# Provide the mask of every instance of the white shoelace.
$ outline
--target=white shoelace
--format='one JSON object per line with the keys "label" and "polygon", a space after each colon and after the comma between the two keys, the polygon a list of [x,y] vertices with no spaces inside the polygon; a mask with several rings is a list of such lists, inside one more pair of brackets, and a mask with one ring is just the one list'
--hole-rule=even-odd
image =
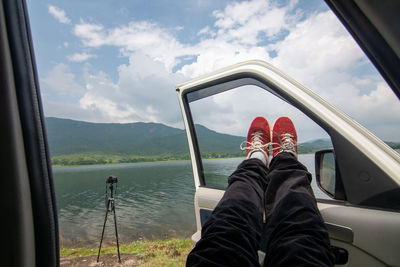
{"label": "white shoelace", "polygon": [[280,135],[282,136],[280,137],[278,136],[280,143],[271,143],[274,145],[279,145],[276,147],[272,149],[274,150],[279,149],[281,153],[282,152],[288,152],[294,154],[296,157],[297,155],[295,148],[297,145],[297,143],[293,140],[294,136],[289,133],[285,133]]}
{"label": "white shoelace", "polygon": [[263,133],[259,132],[255,132],[251,134],[252,136],[251,141],[252,139],[252,142],[244,141],[240,144],[240,148],[242,151],[246,150],[250,150],[250,153],[249,151],[248,156],[252,155],[250,154],[256,151],[262,152],[266,157],[267,160],[268,158],[268,156],[264,149],[264,148],[268,147],[271,143],[262,144],[263,142],[262,137]]}

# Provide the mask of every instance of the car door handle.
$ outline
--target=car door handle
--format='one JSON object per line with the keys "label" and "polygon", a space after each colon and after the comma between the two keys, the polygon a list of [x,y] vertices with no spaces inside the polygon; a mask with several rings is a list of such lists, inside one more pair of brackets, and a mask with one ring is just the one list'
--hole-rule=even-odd
{"label": "car door handle", "polygon": [[354,234],[352,229],[348,227],[331,223],[325,222],[330,238],[331,238],[349,243],[353,243],[354,238]]}

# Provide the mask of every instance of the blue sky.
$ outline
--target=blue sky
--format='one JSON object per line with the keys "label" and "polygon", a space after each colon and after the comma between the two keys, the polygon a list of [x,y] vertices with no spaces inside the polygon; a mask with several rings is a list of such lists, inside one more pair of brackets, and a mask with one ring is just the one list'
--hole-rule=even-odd
{"label": "blue sky", "polygon": [[[158,122],[177,127],[182,127],[181,117],[174,89],[176,84],[203,74],[244,60],[261,59],[271,63],[346,112],[381,138],[387,140],[400,141],[398,133],[400,122],[400,107],[399,102],[350,36],[322,1],[307,0],[301,1],[271,1],[267,0],[233,1],[196,0],[192,1],[77,1],[27,0],[46,117],[51,116],[98,122],[124,122],[147,121]],[[248,125],[258,110],[251,111],[236,104],[244,95],[232,94],[212,99],[199,109],[199,121],[212,129],[237,134],[246,135]],[[318,131],[293,112],[299,130],[307,134],[304,139],[318,138]],[[278,111],[282,111],[275,104],[261,111],[272,121],[279,116]],[[218,110],[229,110],[226,115],[215,119],[207,111],[211,104]],[[264,106],[265,101],[255,93],[252,97],[252,107]],[[231,129],[221,126],[221,120],[230,121]]]}

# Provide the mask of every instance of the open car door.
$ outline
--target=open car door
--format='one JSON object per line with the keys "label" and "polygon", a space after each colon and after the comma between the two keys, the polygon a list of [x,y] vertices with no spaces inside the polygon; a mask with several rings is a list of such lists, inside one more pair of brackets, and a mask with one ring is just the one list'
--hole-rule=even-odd
{"label": "open car door", "polygon": [[196,193],[194,201],[196,216],[197,232],[191,237],[194,242],[199,240],[202,226],[224,193],[224,186],[215,181],[218,173],[210,174],[204,167],[205,161],[202,157],[202,147],[199,137],[202,129],[194,119],[192,107],[197,102],[240,87],[245,90],[250,86],[260,88],[267,94],[272,94],[295,108],[318,125],[325,131],[331,140],[333,149],[317,152],[315,159],[315,175],[321,188],[330,198],[317,198],[319,208],[328,228],[332,246],[336,256],[336,263],[348,266],[394,266],[400,264],[400,255],[398,251],[400,244],[400,155],[360,125],[308,89],[267,63],[260,61],[249,61],[228,67],[177,86],[177,90],[184,120],[191,155]]}

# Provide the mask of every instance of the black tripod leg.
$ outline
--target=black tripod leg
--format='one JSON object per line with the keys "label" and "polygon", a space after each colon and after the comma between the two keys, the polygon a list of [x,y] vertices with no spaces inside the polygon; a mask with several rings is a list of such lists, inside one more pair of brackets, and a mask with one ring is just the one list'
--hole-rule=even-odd
{"label": "black tripod leg", "polygon": [[112,208],[114,215],[115,232],[116,236],[117,246],[118,253],[119,263],[121,263],[120,255],[119,244],[118,235],[117,224],[117,220],[115,210],[115,206],[113,201],[112,206]]}
{"label": "black tripod leg", "polygon": [[99,262],[99,258],[101,250],[102,243],[104,235],[105,227],[107,219],[109,209],[110,201],[111,200],[108,200],[107,204],[106,215],[105,213],[105,218],[104,222],[103,227],[101,238],[99,248],[97,259],[97,262]]}

